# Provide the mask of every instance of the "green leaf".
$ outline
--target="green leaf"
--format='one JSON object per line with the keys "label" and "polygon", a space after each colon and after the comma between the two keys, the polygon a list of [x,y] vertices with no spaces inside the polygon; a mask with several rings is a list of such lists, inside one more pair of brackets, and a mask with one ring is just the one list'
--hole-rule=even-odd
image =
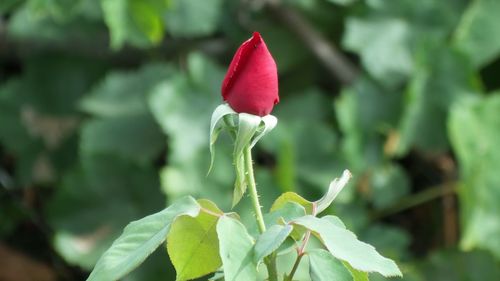
{"label": "green leaf", "polygon": [[371,185],[370,194],[371,200],[375,208],[379,209],[388,207],[397,202],[404,196],[408,194],[410,190],[410,181],[404,169],[396,163],[388,163],[374,168],[370,180],[370,187]]}
{"label": "green leaf", "polygon": [[[306,211],[304,207],[296,202],[290,201],[286,201],[283,205],[273,210],[269,213],[264,215],[264,219],[266,223],[266,226],[270,227],[276,224],[285,224],[295,219],[306,215]],[[305,231],[294,228],[291,234],[291,236],[295,241],[299,241],[304,236]]]}
{"label": "green leaf", "polygon": [[224,280],[224,273],[222,272],[216,272],[213,276],[208,279],[208,281],[211,281]]}
{"label": "green leaf", "polygon": [[[64,44],[64,42],[72,42],[79,41],[79,47],[88,42],[94,46],[101,45],[99,40],[93,40],[89,42],[89,38],[96,38],[103,32],[100,27],[101,20],[101,11],[99,3],[97,0],[85,1],[78,0],[72,1],[66,1],[65,5],[53,5],[54,1],[39,0],[38,2],[51,3],[46,7],[32,7],[29,2],[33,1],[22,1],[25,5],[20,5],[18,9],[13,10],[7,26],[7,32],[12,39],[21,40],[35,40],[38,42],[46,44]],[[63,53],[53,53],[60,56]],[[107,60],[100,60],[103,62]]]}
{"label": "green leaf", "polygon": [[329,207],[334,200],[340,192],[347,184],[349,180],[352,176],[350,172],[348,170],[344,170],[344,171],[340,179],[336,178],[335,180],[330,183],[328,191],[322,198],[315,202],[317,205],[316,215],[322,212]]}
{"label": "green leaf", "polygon": [[471,1],[466,11],[462,14],[462,18],[456,30],[454,41],[455,45],[465,52],[469,56],[476,67],[483,67],[495,59],[500,53],[500,38],[498,35],[498,27],[500,24],[500,19],[498,15],[500,12],[500,2],[495,0],[478,0]]}
{"label": "green leaf", "polygon": [[32,56],[23,64],[23,74],[1,83],[0,90],[0,143],[15,159],[15,175],[20,184],[26,186],[36,183],[48,183],[53,184],[56,179],[62,176],[62,172],[74,165],[78,145],[76,136],[78,132],[80,116],[76,106],[78,100],[91,86],[102,73],[102,63],[89,59],[69,59],[63,55],[57,56],[47,54],[40,56]]}
{"label": "green leaf", "polygon": [[296,218],[306,215],[305,208],[301,205],[295,202],[288,201],[280,207],[273,210],[270,213],[264,214],[264,219],[266,223],[266,226],[271,226],[281,221],[281,220],[287,223]]}
{"label": "green leaf", "polygon": [[286,192],[279,196],[274,202],[271,208],[271,212],[275,211],[281,208],[287,204],[288,202],[292,202],[302,206],[305,210],[307,215],[308,214],[312,214],[313,208],[313,202],[311,202],[305,199],[296,193],[292,192]]}
{"label": "green leaf", "polygon": [[329,281],[333,280],[344,281],[352,281],[353,279],[350,273],[339,260],[335,259],[332,254],[325,250],[321,249],[314,249],[306,253],[309,258],[309,268],[311,279],[313,281]]}
{"label": "green leaf", "polygon": [[[176,270],[177,274],[176,279],[180,281],[194,279],[216,271],[222,264],[219,254],[219,244],[217,236],[216,228],[218,217],[207,213],[202,210],[197,217],[192,217],[188,215],[179,216],[173,223],[167,237],[167,249],[171,260]],[[220,215],[224,213],[212,202],[208,200],[198,200],[199,205],[203,208]]]}
{"label": "green leaf", "polygon": [[3,14],[9,12],[14,9],[14,8],[22,2],[22,0],[5,0],[4,2],[3,0],[1,4],[0,2],[0,14]]}
{"label": "green leaf", "polygon": [[111,72],[87,95],[80,101],[80,107],[86,112],[101,117],[118,117],[132,115],[143,114],[149,112],[147,101],[154,88],[162,82],[174,71],[166,64],[154,63],[143,65],[138,71],[115,71]]}
{"label": "green leaf", "polygon": [[253,260],[254,249],[253,251],[254,242],[247,232],[245,226],[235,219],[228,216],[222,216],[217,224],[217,232],[219,240],[220,256],[222,260],[225,278],[226,281],[238,281],[240,280],[257,281],[257,266]]}
{"label": "green leaf", "polygon": [[462,236],[461,245],[464,249],[481,248],[491,251],[496,257],[500,259],[500,221],[497,216],[500,212],[500,207],[498,203],[500,199],[500,178],[497,173],[500,165],[500,151],[497,144],[500,139],[500,124],[499,120],[500,104],[500,92],[496,92],[485,98],[465,99],[453,107],[449,121],[449,129],[450,137],[460,165],[460,180],[458,193],[461,209],[461,216]]}
{"label": "green leaf", "polygon": [[207,169],[210,162],[208,125],[214,109],[221,104],[220,95],[214,94],[220,91],[220,82],[224,77],[224,71],[207,57],[197,53],[190,53],[187,57],[188,72],[176,72],[155,88],[148,101],[150,109],[163,130],[168,136],[168,163],[161,171],[162,188],[169,198],[173,199],[188,195],[192,195],[201,198],[207,198],[215,202],[223,209],[230,209],[231,201],[226,198],[233,189],[234,175],[231,159],[232,146],[229,139],[225,135],[219,136],[217,149],[219,153],[213,163],[218,169],[213,169],[207,178]]}
{"label": "green leaf", "polygon": [[156,251],[147,258],[139,267],[123,278],[119,281],[156,281],[175,280],[175,271],[172,265],[168,263],[169,259],[168,254],[163,247],[159,247]]}
{"label": "green leaf", "polygon": [[115,238],[119,236],[123,229],[129,222],[146,216],[164,207],[165,201],[159,189],[160,184],[156,170],[149,166],[138,164],[114,155],[81,155],[81,165],[65,173],[62,181],[45,207],[47,221],[54,232],[53,246],[60,255],[69,263],[90,270],[94,267],[98,259],[110,246]]}
{"label": "green leaf", "polygon": [[83,5],[83,2],[92,2],[90,1],[83,1],[79,0],[69,1],[52,1],[36,0],[32,0],[27,2],[27,6],[31,11],[32,15],[41,18],[47,17],[53,19],[57,22],[62,23],[66,23],[81,12],[81,9]]}
{"label": "green leaf", "polygon": [[87,280],[116,280],[121,278],[141,264],[166,238],[172,222],[177,216],[185,214],[193,216],[197,215],[199,211],[199,206],[195,200],[189,196],[176,202],[166,209],[162,211],[131,223],[126,227],[121,235],[115,241],[99,260]]}
{"label": "green leaf", "polygon": [[311,216],[306,216],[301,218],[296,219],[293,223],[303,226],[312,231],[323,243],[334,257],[347,262],[354,268],[366,272],[377,272],[386,277],[395,276],[403,276],[395,262],[382,256],[376,251],[374,247],[358,240],[355,234],[337,225],[329,220],[321,219]]}
{"label": "green leaf", "polygon": [[340,228],[346,229],[346,227],[344,223],[341,219],[336,216],[330,215],[329,215],[322,217],[321,220],[327,221],[335,225]]}
{"label": "green leaf", "polygon": [[165,14],[166,28],[168,29],[169,33],[176,37],[187,37],[204,36],[209,35],[216,31],[219,21],[219,17],[221,16],[223,1],[221,0],[205,0],[201,1],[197,0],[171,0],[171,5]]}
{"label": "green leaf", "polygon": [[344,266],[348,269],[352,277],[352,280],[355,281],[369,281],[369,275],[367,272],[363,272],[355,269],[348,263],[346,262],[342,262]]}
{"label": "green leaf", "polygon": [[259,264],[266,257],[271,254],[278,249],[292,231],[293,227],[290,225],[273,225],[263,233],[259,236],[255,244],[254,251],[254,263]]}
{"label": "green leaf", "polygon": [[85,154],[112,154],[144,164],[151,163],[160,153],[164,146],[164,137],[154,119],[149,115],[133,115],[116,118],[112,118],[96,119],[86,122],[81,131],[81,152]]}
{"label": "green leaf", "polygon": [[409,252],[408,250],[410,245],[411,239],[408,233],[407,233],[401,228],[393,226],[381,224],[373,224],[363,231],[361,237],[365,242],[370,244],[377,248],[380,252],[389,257],[396,260],[404,260],[409,258]]}
{"label": "green leaf", "polygon": [[392,86],[402,82],[411,72],[413,68],[412,52],[409,48],[410,44],[410,25],[402,19],[389,17],[379,18],[374,18],[365,19],[357,18],[349,18],[346,23],[346,36],[344,37],[343,44],[347,49],[360,53],[362,62],[369,73],[382,82]]}
{"label": "green leaf", "polygon": [[307,50],[303,47],[299,38],[289,29],[285,25],[264,24],[259,27],[259,31],[265,39],[267,45],[276,62],[279,73],[288,73],[288,71],[292,71],[297,67],[301,67],[305,65],[310,57],[310,55]]}
{"label": "green leaf", "polygon": [[409,85],[407,90],[404,108],[404,113],[401,118],[399,128],[399,138],[397,147],[395,151],[395,155],[404,155],[413,147],[424,150],[438,152],[448,149],[449,141],[446,132],[446,123],[451,106],[457,101],[464,97],[475,95],[478,91],[477,78],[466,58],[462,54],[450,49],[438,45],[437,50],[430,51],[423,48],[419,57],[419,63],[412,80]]}
{"label": "green leaf", "polygon": [[324,120],[334,120],[333,111],[330,105],[331,101],[321,92],[314,88],[310,88],[291,95],[272,111],[280,119],[280,124],[269,134],[259,142],[260,147],[276,155],[276,165],[273,171],[277,182],[282,192],[293,191],[310,196],[317,196],[317,193],[326,191],[327,184],[332,180],[332,174],[341,173],[344,165],[338,152],[338,143],[335,131],[331,129],[331,125]]}
{"label": "green leaf", "polygon": [[384,140],[381,135],[386,132],[391,128],[397,126],[401,109],[402,97],[400,92],[386,90],[367,78],[360,78],[356,83],[349,87],[343,89],[340,96],[335,102],[336,113],[340,128],[344,135],[341,145],[343,156],[347,159],[349,168],[356,174],[361,174],[364,170],[369,169],[380,164],[383,160],[383,144]]}
{"label": "green leaf", "polygon": [[358,0],[327,0],[330,2],[343,6],[347,6],[352,4],[356,2]]}
{"label": "green leaf", "polygon": [[422,276],[421,280],[431,280],[450,281],[463,280],[472,281],[495,280],[500,280],[500,268],[498,265],[498,259],[495,259],[493,255],[486,251],[470,251],[464,252],[457,249],[449,249],[447,250],[441,250],[434,252],[426,258],[424,263],[419,268]]}
{"label": "green leaf", "polygon": [[129,43],[137,47],[150,47],[148,46],[159,44],[163,38],[164,26],[162,17],[167,7],[166,1],[161,0],[102,0],[101,3],[105,21],[110,31],[112,49],[120,49],[125,43]]}

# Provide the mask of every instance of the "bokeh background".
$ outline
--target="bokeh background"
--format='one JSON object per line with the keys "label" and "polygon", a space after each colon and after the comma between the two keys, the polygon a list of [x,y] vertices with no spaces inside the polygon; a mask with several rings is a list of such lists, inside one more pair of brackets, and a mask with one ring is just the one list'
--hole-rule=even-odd
{"label": "bokeh background", "polygon": [[[209,198],[229,212],[234,177],[229,138],[225,135],[217,145],[216,166],[210,176],[206,176],[209,161],[208,132],[210,114],[221,101],[219,86],[235,49],[255,31],[260,31],[276,60],[279,70],[281,102],[272,113],[279,118],[279,126],[260,143],[255,152],[258,185],[266,208],[281,192],[294,191],[311,200],[321,197],[331,180],[348,167],[355,177],[328,211],[341,217],[352,231],[400,264],[407,280],[500,280],[500,0],[279,0],[0,0],[0,280],[85,280],[97,259],[128,222],[159,210],[183,194]],[[175,275],[164,248],[159,250],[140,268],[123,280],[175,280]],[[248,197],[237,207],[248,220]],[[384,279],[374,274],[373,280]]]}

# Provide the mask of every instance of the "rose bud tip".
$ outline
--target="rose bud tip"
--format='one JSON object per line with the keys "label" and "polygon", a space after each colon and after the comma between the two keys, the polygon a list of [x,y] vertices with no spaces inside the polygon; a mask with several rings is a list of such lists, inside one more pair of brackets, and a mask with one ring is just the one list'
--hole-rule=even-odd
{"label": "rose bud tip", "polygon": [[239,113],[247,113],[260,116],[268,115],[272,110],[274,105],[279,102],[278,89],[278,81],[276,64],[265,43],[259,32],[254,32],[252,38],[244,42],[238,49],[232,60],[226,75],[222,84],[222,97],[231,107],[235,111]]}

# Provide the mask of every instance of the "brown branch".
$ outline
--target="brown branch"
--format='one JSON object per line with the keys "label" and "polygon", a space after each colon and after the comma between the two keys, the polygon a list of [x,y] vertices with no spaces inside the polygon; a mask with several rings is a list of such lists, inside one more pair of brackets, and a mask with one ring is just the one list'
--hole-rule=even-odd
{"label": "brown branch", "polygon": [[37,261],[26,255],[11,248],[4,244],[0,243],[0,280],[9,281],[29,281],[33,280],[48,281],[53,281],[57,280],[57,275],[55,271],[47,265]]}
{"label": "brown branch", "polygon": [[279,1],[273,0],[267,0],[267,8],[294,33],[300,38],[303,42],[314,54],[329,72],[344,85],[351,85],[356,79],[360,72],[356,66],[334,45],[322,36],[308,21],[295,11],[279,3]]}
{"label": "brown branch", "polygon": [[452,182],[441,185],[430,187],[418,193],[409,195],[403,198],[397,202],[393,205],[383,209],[374,212],[371,216],[372,220],[378,220],[384,218],[388,216],[393,215],[420,205],[436,199],[456,193],[456,183],[450,183]]}
{"label": "brown branch", "polygon": [[[452,247],[456,245],[458,240],[458,232],[459,234],[458,225],[458,214],[456,198],[456,194],[446,194],[442,199],[443,224],[444,244],[448,247]],[[452,158],[448,154],[438,158],[437,163],[445,178],[445,182],[442,187],[443,189],[450,188],[451,183],[456,176],[456,172],[457,170],[456,165]]]}

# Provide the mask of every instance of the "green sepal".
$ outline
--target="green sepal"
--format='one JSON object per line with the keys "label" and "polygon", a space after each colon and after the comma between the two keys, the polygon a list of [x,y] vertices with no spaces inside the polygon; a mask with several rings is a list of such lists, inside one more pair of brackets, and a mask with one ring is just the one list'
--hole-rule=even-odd
{"label": "green sepal", "polygon": [[209,169],[207,174],[209,174],[213,166],[214,161],[215,157],[215,148],[214,146],[219,134],[224,127],[220,122],[223,118],[229,115],[236,115],[237,113],[227,104],[220,104],[214,111],[211,118],[210,133],[210,142],[209,146],[211,157]]}
{"label": "green sepal", "polygon": [[241,199],[245,192],[247,188],[245,177],[244,159],[243,155],[240,155],[238,159],[234,158],[235,163],[235,167],[236,175],[235,185],[233,195],[232,207],[236,206],[237,204]]}
{"label": "green sepal", "polygon": [[260,139],[274,128],[277,124],[278,120],[275,116],[271,115],[268,115],[261,118],[263,125],[257,133],[254,138],[251,144],[250,143],[250,148],[253,148]]}
{"label": "green sepal", "polygon": [[[223,129],[227,129],[235,141],[233,155],[233,163],[235,166],[236,174],[235,189],[233,195],[233,200],[232,205],[233,207],[240,201],[246,190],[245,171],[244,164],[243,151],[248,147],[253,148],[259,140],[276,126],[277,122],[277,118],[271,115],[268,115],[263,117],[245,113],[236,113],[227,103],[217,106],[212,115],[210,130],[210,145],[209,145],[211,157],[209,169],[207,175],[209,174],[213,166],[215,155],[215,143],[220,133]],[[235,118],[231,118],[238,115],[238,123],[236,127],[234,123]]]}
{"label": "green sepal", "polygon": [[260,126],[262,122],[262,117],[245,113],[240,113],[238,116],[238,129],[234,147],[233,155],[233,159],[236,171],[236,176],[235,189],[233,194],[233,198],[232,207],[234,207],[241,199],[245,192],[247,187],[245,179],[245,170],[244,165],[243,152],[250,144],[253,137],[256,133]]}

